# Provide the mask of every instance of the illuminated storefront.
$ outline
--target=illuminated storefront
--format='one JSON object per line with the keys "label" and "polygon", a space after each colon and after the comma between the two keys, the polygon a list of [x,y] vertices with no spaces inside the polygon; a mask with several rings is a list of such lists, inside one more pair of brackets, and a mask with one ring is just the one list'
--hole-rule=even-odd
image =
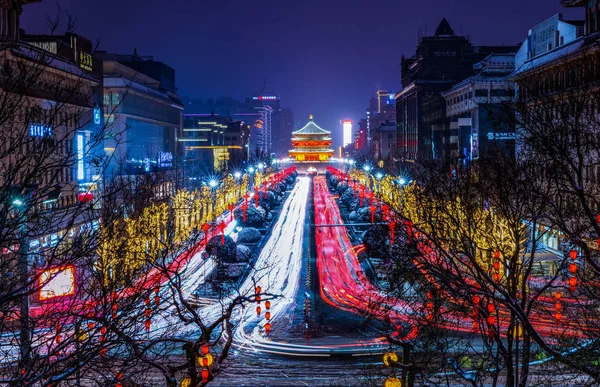
{"label": "illuminated storefront", "polygon": [[293,132],[292,145],[293,149],[289,151],[289,156],[296,161],[321,162],[328,161],[334,154],[334,150],[329,148],[332,144],[332,140],[330,136],[331,132],[328,131],[321,128],[313,122],[313,118],[311,114],[309,123],[300,130]]}

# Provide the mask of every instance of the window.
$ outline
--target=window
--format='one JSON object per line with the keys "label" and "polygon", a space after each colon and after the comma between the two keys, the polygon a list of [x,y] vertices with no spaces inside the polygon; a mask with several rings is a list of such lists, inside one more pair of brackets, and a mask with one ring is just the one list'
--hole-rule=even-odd
{"label": "window", "polygon": [[475,97],[487,97],[488,95],[488,91],[484,89],[478,89],[476,90],[475,91]]}

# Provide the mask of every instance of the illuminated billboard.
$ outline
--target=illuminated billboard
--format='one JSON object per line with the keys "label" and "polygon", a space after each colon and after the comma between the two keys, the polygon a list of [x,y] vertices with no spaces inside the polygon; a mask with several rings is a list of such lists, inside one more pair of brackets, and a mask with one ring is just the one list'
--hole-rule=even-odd
{"label": "illuminated billboard", "polygon": [[353,142],[352,133],[352,121],[350,120],[344,120],[342,125],[343,127],[343,146],[345,147]]}
{"label": "illuminated billboard", "polygon": [[48,269],[42,272],[39,279],[40,287],[40,293],[39,297],[41,301],[48,300],[59,297],[69,296],[75,294],[75,270],[74,266],[67,266],[65,267],[59,267]]}

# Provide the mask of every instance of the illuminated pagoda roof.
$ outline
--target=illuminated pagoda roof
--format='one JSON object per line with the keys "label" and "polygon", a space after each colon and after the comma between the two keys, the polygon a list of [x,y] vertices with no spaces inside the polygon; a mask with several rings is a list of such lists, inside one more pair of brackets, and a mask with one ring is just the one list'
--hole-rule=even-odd
{"label": "illuminated pagoda roof", "polygon": [[310,114],[309,121],[304,127],[299,130],[292,133],[294,136],[299,135],[328,135],[332,133],[328,131],[324,129],[323,129],[314,123],[312,114],[311,116]]}

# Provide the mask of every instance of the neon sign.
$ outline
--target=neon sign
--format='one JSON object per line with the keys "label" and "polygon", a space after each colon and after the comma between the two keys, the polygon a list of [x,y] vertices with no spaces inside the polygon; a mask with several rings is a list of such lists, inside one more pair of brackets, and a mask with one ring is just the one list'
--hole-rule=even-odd
{"label": "neon sign", "polygon": [[48,300],[59,297],[72,296],[75,292],[75,268],[72,266],[58,267],[46,270],[42,272],[39,279],[40,289],[39,298],[41,301]]}
{"label": "neon sign", "polygon": [[254,100],[276,100],[279,98],[276,96],[256,96],[258,97],[253,97]]}
{"label": "neon sign", "polygon": [[30,136],[35,137],[44,137],[51,136],[52,134],[52,129],[50,126],[39,124],[30,124],[29,128],[29,132]]}

